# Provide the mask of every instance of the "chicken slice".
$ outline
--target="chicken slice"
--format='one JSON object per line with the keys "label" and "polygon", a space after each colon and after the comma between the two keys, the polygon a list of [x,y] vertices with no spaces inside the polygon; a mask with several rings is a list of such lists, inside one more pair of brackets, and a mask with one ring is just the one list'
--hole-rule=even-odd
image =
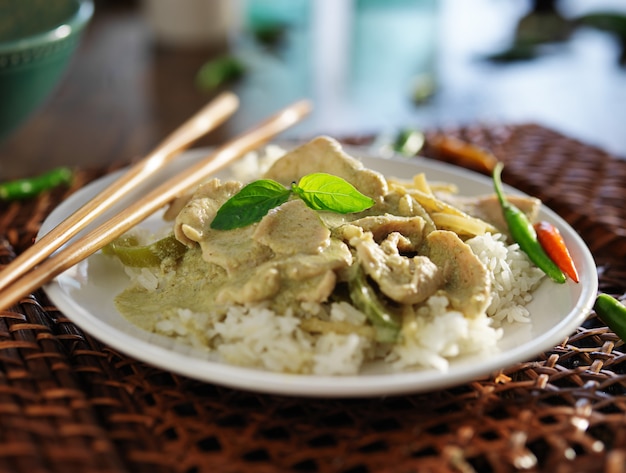
{"label": "chicken slice", "polygon": [[400,234],[396,233],[390,234],[380,245],[376,243],[370,232],[366,232],[360,237],[350,239],[350,245],[354,247],[364,272],[376,282],[381,292],[391,299],[403,304],[415,304],[423,301],[436,292],[443,282],[443,274],[439,268],[425,256],[419,256],[408,257],[400,255],[397,247]]}
{"label": "chicken slice", "polygon": [[221,205],[240,190],[243,185],[237,181],[228,181],[223,183],[218,179],[213,179],[201,185],[200,185],[190,199],[188,199],[184,206],[179,212],[175,220],[174,227],[174,233],[177,239],[188,246],[192,245],[206,239],[207,230],[210,230],[210,225]]}
{"label": "chicken slice", "polygon": [[262,302],[270,299],[276,295],[281,288],[281,279],[279,271],[274,267],[270,265],[258,269],[251,273],[246,272],[244,278],[239,278],[232,282],[221,287],[216,296],[216,302],[219,304],[242,304]]}
{"label": "chicken slice", "polygon": [[200,247],[202,251],[202,259],[209,263],[215,264],[225,269],[230,276],[234,276],[236,272],[245,271],[255,267],[271,259],[274,255],[271,249],[267,246],[253,240],[252,236],[255,230],[254,225],[241,228],[225,231],[210,229],[206,231],[206,239],[199,242]]}
{"label": "chicken slice", "polygon": [[430,233],[426,238],[427,248],[427,254],[431,261],[439,267],[445,280],[443,287],[453,308],[463,313],[468,317],[473,318],[483,313],[489,304],[490,294],[490,284],[488,271],[468,245],[461,240],[454,232],[443,230],[438,230]]}
{"label": "chicken slice", "polygon": [[202,251],[202,258],[206,261],[217,265],[225,269],[230,276],[241,268],[248,268],[253,267],[269,259],[272,255],[271,248],[256,242],[252,238],[255,228],[251,226],[226,231],[210,229],[210,225],[221,205],[241,189],[242,184],[236,181],[227,181],[223,183],[216,178],[200,186],[176,218],[174,226],[174,233],[177,239],[188,246],[199,244]]}
{"label": "chicken slice", "polygon": [[263,178],[275,180],[287,186],[297,181],[302,177],[308,174],[321,172],[331,174],[340,177],[349,182],[362,193],[379,202],[387,192],[387,183],[384,177],[378,172],[365,168],[361,162],[344,152],[339,142],[331,138],[325,137],[318,137],[299,147],[289,152],[275,162],[265,174]]}
{"label": "chicken slice", "polygon": [[323,250],[317,254],[287,256],[283,255],[276,255],[253,270],[239,273],[234,280],[220,289],[217,299],[218,303],[236,303],[243,304],[268,300],[273,300],[273,304],[277,305],[284,301],[293,301],[322,302],[326,301],[334,289],[337,279],[337,272],[348,267],[352,262],[352,254],[346,244],[336,239],[331,239],[329,245]]}
{"label": "chicken slice", "polygon": [[318,254],[330,244],[330,231],[323,223],[316,211],[312,210],[299,198],[285,203],[269,211],[267,215],[257,225],[252,237],[256,241],[271,248],[274,253],[282,255],[307,254]]}
{"label": "chicken slice", "polygon": [[424,219],[420,217],[403,217],[389,214],[376,216],[368,216],[352,221],[351,225],[358,226],[367,232],[372,233],[374,239],[378,244],[385,239],[392,233],[402,235],[403,239],[397,239],[399,252],[416,252],[423,241],[423,234],[426,223]]}

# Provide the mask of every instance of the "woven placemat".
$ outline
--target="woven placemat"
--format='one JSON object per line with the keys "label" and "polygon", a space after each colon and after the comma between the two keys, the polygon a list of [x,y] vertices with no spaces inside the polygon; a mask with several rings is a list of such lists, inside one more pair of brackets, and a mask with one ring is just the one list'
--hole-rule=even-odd
{"label": "woven placemat", "polygon": [[[302,399],[233,390],[181,377],[134,360],[104,345],[75,326],[38,291],[9,311],[0,311],[0,471],[32,473],[43,472],[254,472],[287,471],[362,473],[379,472],[415,472],[598,471],[614,473],[626,471],[626,361],[622,342],[591,313],[584,325],[561,344],[532,360],[507,368],[494,377],[427,394],[373,399]],[[544,200],[580,232],[597,259],[601,290],[621,297],[625,290],[624,235],[626,212],[622,204],[626,195],[626,163],[597,149],[536,125],[503,127],[478,127],[444,130],[491,150],[507,163],[505,181]],[[30,245],[42,219],[68,194],[109,170],[79,170],[72,189],[49,192],[34,200],[0,204],[0,266]]]}

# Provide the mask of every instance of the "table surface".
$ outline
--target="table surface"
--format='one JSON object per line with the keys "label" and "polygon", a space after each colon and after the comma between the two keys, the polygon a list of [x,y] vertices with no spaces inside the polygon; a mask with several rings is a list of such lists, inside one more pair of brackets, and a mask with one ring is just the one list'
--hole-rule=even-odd
{"label": "table surface", "polygon": [[[0,314],[0,471],[32,473],[62,472],[202,472],[281,471],[361,473],[393,472],[507,472],[520,471],[624,473],[626,457],[626,356],[624,343],[591,311],[578,329],[551,350],[486,377],[440,391],[392,397],[356,399],[306,399],[235,390],[186,378],[124,355],[78,327],[39,290]],[[139,11],[131,2],[103,2],[68,76],[49,104],[0,148],[2,173],[21,175],[44,166],[72,164],[78,168],[71,188],[59,188],[29,200],[0,203],[0,268],[31,245],[41,223],[57,204],[92,180],[141,155],[210,98],[188,85],[208,55],[200,51],[181,53],[153,47]],[[569,134],[538,124],[484,123],[475,116],[467,126],[447,126],[443,121],[426,127],[426,157],[459,163],[432,145],[443,132],[493,151],[507,164],[506,182],[539,198],[572,225],[588,245],[596,260],[600,291],[625,299],[626,290],[626,162],[608,144],[597,147],[573,128]],[[235,118],[199,144],[213,145],[245,128],[262,109],[245,103]],[[349,135],[344,141],[372,142],[366,115],[358,130],[336,129]],[[315,119],[292,133],[305,136],[314,132]]]}
{"label": "table surface", "polygon": [[[626,136],[621,130],[626,117],[626,71],[618,66],[619,45],[608,35],[592,30],[580,30],[568,44],[537,60],[503,65],[491,64],[480,58],[507,45],[516,22],[525,9],[519,2],[464,1],[446,0],[440,3],[437,64],[437,94],[427,103],[416,107],[409,99],[405,90],[385,83],[366,83],[366,90],[376,90],[367,100],[345,94],[349,79],[338,77],[352,57],[335,44],[337,37],[315,30],[319,52],[293,53],[280,69],[270,57],[253,64],[251,77],[233,87],[243,102],[236,116],[218,130],[200,141],[197,145],[213,145],[240,132],[287,103],[302,97],[312,99],[316,107],[312,116],[285,136],[310,136],[321,133],[342,136],[369,133],[390,133],[402,127],[430,128],[473,123],[511,124],[535,122],[626,157]],[[95,16],[62,83],[48,102],[0,146],[0,178],[28,175],[41,168],[62,165],[98,166],[113,161],[129,161],[145,154],[215,94],[200,91],[193,83],[200,66],[219,53],[205,48],[186,49],[163,47],[157,44],[138,3],[127,0],[97,0]],[[568,1],[569,15],[584,13],[585,2]],[[318,71],[310,81],[299,80],[303,66]],[[621,4],[605,0],[596,6]]]}

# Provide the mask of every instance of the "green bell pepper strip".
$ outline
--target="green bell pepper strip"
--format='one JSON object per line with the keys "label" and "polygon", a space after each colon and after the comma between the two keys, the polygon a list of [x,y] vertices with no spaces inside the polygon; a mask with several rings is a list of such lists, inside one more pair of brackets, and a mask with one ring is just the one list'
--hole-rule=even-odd
{"label": "green bell pepper strip", "polygon": [[69,185],[73,177],[73,171],[67,167],[59,167],[34,177],[19,179],[2,183],[0,185],[0,200],[19,200],[34,197],[43,192],[54,188],[61,185]]}
{"label": "green bell pepper strip", "polygon": [[351,300],[355,307],[365,314],[374,327],[377,341],[385,343],[392,343],[396,341],[401,329],[401,321],[399,317],[386,308],[377,296],[375,291],[367,282],[365,276],[360,268],[357,268],[348,283],[349,295]]}
{"label": "green bell pepper strip", "polygon": [[600,294],[596,299],[593,308],[600,319],[616,334],[624,341],[626,342],[626,307],[621,302],[607,294]]}
{"label": "green bell pepper strip", "polygon": [[116,256],[124,265],[131,267],[150,267],[159,266],[165,259],[170,258],[175,260],[183,256],[188,247],[181,243],[172,235],[167,236],[148,245],[138,245],[136,238],[130,237],[122,237],[105,246],[103,249],[104,254]]}
{"label": "green bell pepper strip", "polygon": [[505,219],[510,233],[513,239],[528,256],[532,262],[554,281],[561,284],[566,282],[566,276],[544,250],[538,240],[536,232],[527,216],[518,208],[507,200],[502,190],[501,175],[503,165],[500,161],[494,168],[493,173],[494,188],[503,211],[503,215]]}

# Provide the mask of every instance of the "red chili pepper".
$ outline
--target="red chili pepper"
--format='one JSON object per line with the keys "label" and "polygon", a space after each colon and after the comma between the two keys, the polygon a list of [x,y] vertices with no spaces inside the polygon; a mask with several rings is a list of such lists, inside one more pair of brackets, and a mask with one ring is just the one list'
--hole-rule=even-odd
{"label": "red chili pepper", "polygon": [[558,229],[550,223],[545,221],[536,222],[534,226],[537,235],[537,239],[548,255],[561,270],[575,282],[579,283],[579,277],[572,258]]}

